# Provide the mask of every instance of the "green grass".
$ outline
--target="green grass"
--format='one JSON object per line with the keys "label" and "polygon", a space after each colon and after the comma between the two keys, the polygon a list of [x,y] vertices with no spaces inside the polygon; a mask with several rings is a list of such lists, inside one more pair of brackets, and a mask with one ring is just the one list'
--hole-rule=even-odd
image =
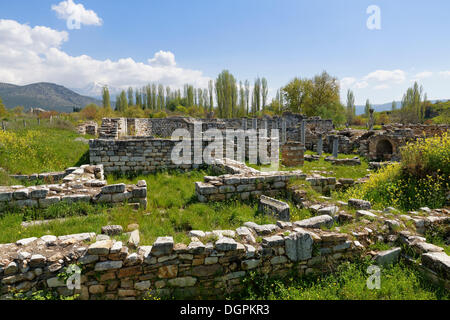
{"label": "green grass", "polygon": [[[88,163],[88,144],[75,140],[79,136],[70,122],[56,119],[51,123],[47,120],[42,120],[39,126],[36,119],[28,119],[26,127],[23,127],[23,122],[18,120],[8,122],[8,126],[6,131],[0,131],[0,166],[10,174],[29,174],[53,171],[61,171],[69,167]],[[5,184],[9,182],[1,177],[0,184]],[[89,139],[89,136],[83,136],[84,138]]]}
{"label": "green grass", "polygon": [[[201,171],[193,171],[185,173],[169,173],[165,172],[152,175],[136,177],[132,179],[108,177],[108,183],[134,183],[142,179],[146,180],[148,185],[148,206],[146,210],[141,209],[136,211],[125,205],[110,207],[82,204],[67,208],[60,204],[51,207],[44,211],[28,210],[21,212],[10,213],[0,217],[0,243],[14,242],[20,239],[34,236],[38,237],[48,234],[59,236],[73,233],[88,232],[100,233],[102,226],[110,224],[122,225],[126,229],[129,224],[136,223],[140,224],[141,245],[151,245],[158,236],[173,236],[176,242],[188,243],[189,239],[187,235],[189,230],[196,230],[235,229],[250,220],[260,224],[273,223],[277,220],[272,217],[258,214],[256,202],[244,202],[233,200],[211,203],[197,203],[195,196],[195,189],[194,182],[202,181],[207,172]],[[20,224],[23,220],[55,218],[66,217],[64,222],[53,221],[46,225],[35,226],[24,229]],[[300,217],[310,214],[304,210],[294,209],[295,217]]]}
{"label": "green grass", "polygon": [[258,275],[254,275],[244,280],[245,291],[240,297],[241,299],[262,300],[374,300],[446,300],[450,298],[448,291],[443,288],[435,286],[425,279],[418,270],[401,262],[393,266],[381,269],[381,281],[380,289],[367,289],[367,280],[370,275],[366,271],[371,262],[368,260],[350,263],[342,263],[334,273],[326,275],[298,277],[292,276],[282,280],[272,279]]}
{"label": "green grass", "polygon": [[[319,161],[313,161],[311,162],[305,161],[303,166],[291,167],[285,167],[280,164],[280,171],[288,171],[301,170],[305,173],[310,174],[317,173],[313,171],[322,171],[321,175],[328,177],[345,178],[349,178],[358,179],[363,177],[368,174],[368,163],[366,159],[360,157],[361,165],[357,166],[338,165],[334,165],[329,162],[325,161],[325,157],[332,155],[324,153]],[[341,159],[352,158],[359,155],[353,154],[348,155],[344,154],[339,154],[337,159]],[[251,164],[247,163],[247,165],[251,167],[260,170],[267,166]],[[311,151],[307,151],[306,154],[314,155],[315,153]]]}

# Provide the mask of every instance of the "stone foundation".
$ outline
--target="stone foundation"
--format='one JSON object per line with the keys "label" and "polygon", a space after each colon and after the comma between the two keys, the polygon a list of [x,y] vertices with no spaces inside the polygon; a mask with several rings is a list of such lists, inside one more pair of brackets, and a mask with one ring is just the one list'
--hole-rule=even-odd
{"label": "stone foundation", "polygon": [[305,149],[302,143],[293,141],[288,141],[288,142],[283,145],[282,144],[281,151],[282,157],[281,162],[284,166],[291,167],[302,166],[304,163],[304,155]]}

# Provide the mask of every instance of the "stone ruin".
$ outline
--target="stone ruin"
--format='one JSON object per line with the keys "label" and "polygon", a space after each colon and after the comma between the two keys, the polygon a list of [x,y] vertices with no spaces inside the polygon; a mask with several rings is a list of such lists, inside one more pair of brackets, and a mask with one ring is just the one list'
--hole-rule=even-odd
{"label": "stone ruin", "polygon": [[37,178],[49,179],[51,179],[52,184],[48,184],[26,187],[22,185],[18,185],[7,187],[0,187],[0,213],[12,208],[40,208],[44,209],[54,204],[61,202],[73,203],[78,202],[107,203],[128,203],[143,207],[147,207],[147,187],[145,181],[141,181],[136,185],[128,185],[122,184],[108,185],[105,179],[102,165],[84,165],[80,167],[67,168],[63,173],[53,173],[25,176],[17,176],[24,181],[33,181]]}
{"label": "stone ruin", "polygon": [[86,122],[77,126],[77,132],[82,135],[86,135],[86,134],[94,136],[97,136],[98,134],[98,125],[96,122],[92,121],[87,121],[89,122]]}

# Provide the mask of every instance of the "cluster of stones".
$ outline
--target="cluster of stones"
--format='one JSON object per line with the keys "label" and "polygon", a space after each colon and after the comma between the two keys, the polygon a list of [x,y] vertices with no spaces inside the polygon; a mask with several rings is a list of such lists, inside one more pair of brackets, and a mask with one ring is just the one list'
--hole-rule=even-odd
{"label": "cluster of stones", "polygon": [[336,189],[336,184],[337,182],[335,177],[325,177],[318,175],[313,175],[306,178],[306,182],[307,182],[311,185],[312,189],[320,193],[327,194]]}
{"label": "cluster of stones", "polygon": [[[174,244],[172,237],[160,237],[150,246],[139,246],[135,252],[130,252],[128,248],[119,241],[105,239],[87,245],[84,241],[90,241],[95,238],[95,234],[85,234],[60,237],[47,236],[21,240],[14,244],[0,245],[0,264],[1,298],[7,299],[11,292],[22,291],[30,295],[34,290],[45,289],[55,290],[62,295],[80,294],[80,299],[138,299],[149,293],[164,296],[191,298],[201,296],[217,298],[242,289],[242,280],[251,271],[278,276],[287,275],[291,270],[301,276],[306,274],[325,272],[331,267],[358,254],[360,249],[346,235],[322,230],[323,222],[306,220],[292,223],[279,221],[276,225],[259,225],[249,221],[235,230],[217,230],[210,232],[190,231],[191,240],[190,245]],[[82,265],[80,289],[70,289],[58,275],[72,264]]]}
{"label": "cluster of stones", "polygon": [[232,167],[234,163],[238,164],[235,170],[236,174],[227,174],[219,176],[204,176],[204,182],[196,182],[195,186],[197,198],[200,202],[217,201],[222,201],[227,199],[236,198],[243,200],[247,200],[251,198],[258,198],[262,195],[271,196],[276,196],[286,191],[287,184],[290,180],[299,179],[305,179],[306,175],[300,171],[292,171],[262,172],[253,169],[251,170],[242,169],[246,165],[227,159],[221,161],[216,159],[216,163],[226,162],[228,167]]}
{"label": "cluster of stones", "polygon": [[282,158],[281,162],[284,166],[291,167],[302,166],[304,163],[304,156],[305,148],[302,142],[294,141],[289,141],[282,145],[281,150]]}
{"label": "cluster of stones", "polygon": [[63,178],[75,170],[77,168],[69,168],[64,171],[58,172],[51,172],[38,174],[24,175],[19,174],[15,175],[10,175],[10,177],[16,180],[23,182],[29,182],[38,181],[38,180],[50,183],[60,182]]}
{"label": "cluster of stones", "polygon": [[89,122],[86,122],[77,126],[77,132],[80,134],[84,135],[88,134],[89,135],[96,136],[98,132],[98,125],[96,122],[92,121],[87,121]]}
{"label": "cluster of stones", "polygon": [[358,157],[350,158],[345,158],[341,159],[332,157],[327,157],[326,156],[325,161],[327,161],[334,165],[342,165],[353,166],[357,166],[361,165],[361,162],[359,158]]}
{"label": "cluster of stones", "polygon": [[4,187],[0,187],[0,211],[4,211],[10,208],[46,208],[61,201],[70,203],[77,202],[110,203],[124,202],[133,203],[146,207],[146,203],[147,189],[145,181],[141,181],[136,185],[130,185],[120,184],[107,186],[107,182],[104,179],[103,167],[100,165],[84,165],[78,168],[71,168],[67,169],[61,183],[26,187],[21,185]]}

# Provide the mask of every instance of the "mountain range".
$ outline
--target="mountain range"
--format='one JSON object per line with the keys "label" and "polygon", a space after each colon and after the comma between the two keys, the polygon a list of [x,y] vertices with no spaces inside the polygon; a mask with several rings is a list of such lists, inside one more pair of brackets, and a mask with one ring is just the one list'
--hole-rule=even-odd
{"label": "mountain range", "polygon": [[5,83],[0,83],[0,97],[7,108],[13,108],[17,106],[22,106],[26,109],[33,108],[41,108],[47,110],[53,110],[61,112],[72,112],[74,108],[83,108],[88,104],[93,103],[100,105],[102,104],[101,100],[86,96],[81,95],[63,86],[51,83],[42,82],[28,85],[21,86]]}

